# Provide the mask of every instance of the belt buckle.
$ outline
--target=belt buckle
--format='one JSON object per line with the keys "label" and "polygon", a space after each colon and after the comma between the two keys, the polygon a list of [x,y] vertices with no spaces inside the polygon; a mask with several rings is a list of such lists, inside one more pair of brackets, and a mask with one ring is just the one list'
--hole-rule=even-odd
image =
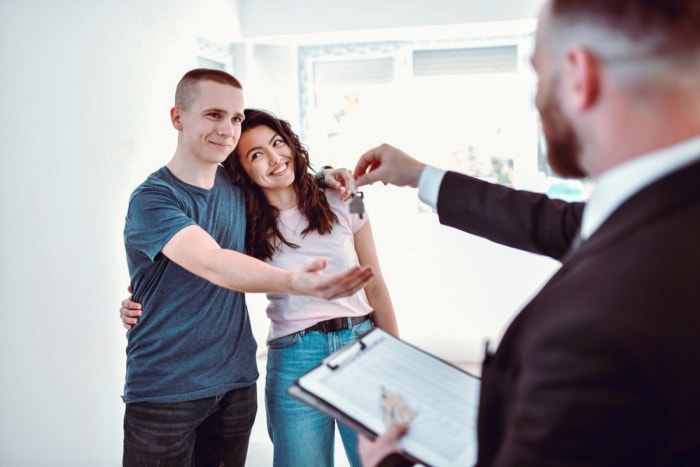
{"label": "belt buckle", "polygon": [[329,332],[336,332],[351,328],[348,325],[348,317],[337,317],[324,321],[324,331],[328,333]]}

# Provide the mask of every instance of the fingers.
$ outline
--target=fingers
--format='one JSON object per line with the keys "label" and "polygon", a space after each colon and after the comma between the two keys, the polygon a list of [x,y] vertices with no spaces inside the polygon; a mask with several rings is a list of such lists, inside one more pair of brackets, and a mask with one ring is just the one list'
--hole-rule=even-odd
{"label": "fingers", "polygon": [[358,186],[368,185],[380,181],[386,185],[388,183],[397,184],[396,170],[401,169],[401,163],[400,159],[403,153],[397,149],[387,144],[383,144],[368,151],[361,156],[356,165],[353,175],[355,178],[355,185]]}
{"label": "fingers", "polygon": [[341,192],[341,198],[345,201],[349,199],[354,188],[354,180],[351,172],[346,169],[343,168],[339,169],[333,169],[323,173],[326,185]]}
{"label": "fingers", "polygon": [[353,173],[355,177],[355,185],[360,186],[373,183],[377,181],[398,186],[408,186],[416,188],[423,170],[426,164],[416,160],[404,152],[387,144],[383,144],[367,152],[360,157]]}
{"label": "fingers", "polygon": [[337,188],[347,188],[348,190],[352,190],[354,184],[354,180],[350,171],[346,169],[339,169],[333,172],[334,179],[333,179],[332,183],[334,183]]}
{"label": "fingers", "polygon": [[351,198],[352,194],[355,189],[355,184],[354,180],[351,170],[343,169],[340,175],[342,179],[342,183],[343,187],[342,190],[341,200],[346,201]]}
{"label": "fingers", "polygon": [[141,304],[137,302],[132,301],[132,297],[131,295],[123,300],[122,300],[121,304],[122,308],[124,308],[130,310],[141,310],[142,308]]}
{"label": "fingers", "polygon": [[373,148],[362,155],[358,161],[353,172],[353,176],[355,179],[355,186],[361,186],[371,184],[379,179],[374,172],[381,164],[381,156],[377,152],[378,148]]}
{"label": "fingers", "polygon": [[128,318],[124,316],[121,316],[122,320],[122,324],[125,329],[127,330],[131,330],[134,326],[138,324],[138,320],[134,318]]}
{"label": "fingers", "polygon": [[[123,327],[128,330],[132,329],[134,325],[138,324],[142,311],[142,307],[140,303],[132,302],[131,295],[121,302],[120,317]],[[130,285],[128,288],[129,293],[133,292]]]}
{"label": "fingers", "polygon": [[302,266],[302,271],[311,273],[316,272],[322,272],[327,266],[327,261],[323,258],[313,258],[311,259],[305,260]]}
{"label": "fingers", "polygon": [[137,310],[127,309],[123,307],[120,310],[120,316],[122,323],[123,327],[128,330],[132,329],[139,321],[138,317],[139,318],[141,314],[141,310]]}
{"label": "fingers", "polygon": [[[133,318],[137,318],[141,316],[142,312],[141,307],[140,309],[140,304],[134,304],[139,306],[138,308],[128,307],[122,306],[120,309],[120,315],[124,317]],[[131,302],[129,303],[133,303],[135,302]]]}
{"label": "fingers", "polygon": [[406,422],[391,424],[386,432],[372,441],[363,435],[358,435],[358,448],[363,467],[374,467],[380,464],[382,460],[394,453],[401,453],[402,450],[398,444],[399,439],[407,433],[410,425]]}
{"label": "fingers", "polygon": [[333,299],[352,295],[365,286],[374,276],[374,272],[372,268],[368,266],[362,267],[356,266],[342,272],[326,276],[328,285],[320,290],[321,297],[327,299]]}
{"label": "fingers", "polygon": [[359,187],[367,185],[371,185],[375,181],[367,174],[363,175],[360,175],[355,181],[355,187]]}
{"label": "fingers", "polygon": [[322,258],[314,258],[305,261],[299,269],[294,273],[297,293],[304,295],[311,295],[330,300],[336,298],[352,295],[365,286],[374,276],[374,270],[369,266],[355,266],[347,269],[341,272],[325,275],[321,272],[327,267],[327,261]]}
{"label": "fingers", "polygon": [[131,326],[138,324],[138,317],[132,317],[128,315],[121,315],[122,323],[125,325],[133,325]]}

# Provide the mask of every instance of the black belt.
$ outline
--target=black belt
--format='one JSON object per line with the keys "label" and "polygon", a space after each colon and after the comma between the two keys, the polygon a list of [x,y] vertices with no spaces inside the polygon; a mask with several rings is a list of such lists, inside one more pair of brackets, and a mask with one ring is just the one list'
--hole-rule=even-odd
{"label": "black belt", "polygon": [[319,322],[305,329],[305,331],[309,331],[334,332],[346,329],[349,329],[356,325],[371,319],[371,314],[361,316],[355,317],[344,317],[334,318]]}

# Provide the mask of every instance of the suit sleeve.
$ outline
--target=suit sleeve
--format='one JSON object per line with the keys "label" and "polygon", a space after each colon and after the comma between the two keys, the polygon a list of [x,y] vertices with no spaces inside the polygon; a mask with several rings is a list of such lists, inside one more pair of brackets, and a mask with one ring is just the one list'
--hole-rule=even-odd
{"label": "suit sleeve", "polygon": [[455,172],[447,172],[440,187],[437,205],[438,216],[441,223],[510,247],[550,257],[559,260],[565,255],[578,232],[585,203],[570,203],[559,200],[552,200],[543,194],[519,190],[488,182]]}

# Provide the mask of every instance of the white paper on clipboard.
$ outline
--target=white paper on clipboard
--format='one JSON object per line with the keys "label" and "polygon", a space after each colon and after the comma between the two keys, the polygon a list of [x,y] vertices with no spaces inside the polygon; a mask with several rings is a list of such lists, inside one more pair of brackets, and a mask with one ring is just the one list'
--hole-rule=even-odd
{"label": "white paper on clipboard", "polygon": [[404,402],[416,412],[407,435],[401,439],[400,445],[413,460],[428,466],[470,466],[476,463],[476,426],[480,384],[479,378],[377,328],[374,328],[359,339],[333,354],[297,380],[287,393],[358,431],[373,437],[385,431],[381,395],[385,390],[400,394]]}

